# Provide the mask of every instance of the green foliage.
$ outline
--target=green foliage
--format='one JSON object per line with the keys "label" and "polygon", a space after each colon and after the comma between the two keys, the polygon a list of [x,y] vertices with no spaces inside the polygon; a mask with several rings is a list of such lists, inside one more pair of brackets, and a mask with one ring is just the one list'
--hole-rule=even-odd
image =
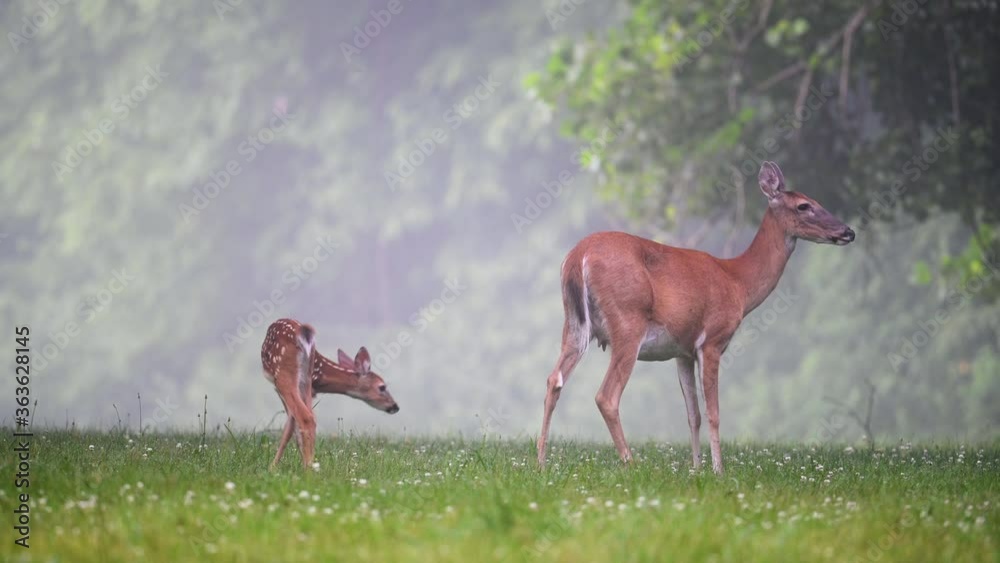
{"label": "green foliage", "polygon": [[[675,205],[691,215],[707,218],[759,216],[758,209],[742,204],[756,192],[755,175],[762,160],[780,161],[793,184],[849,220],[886,221],[902,212],[922,219],[945,210],[959,213],[984,246],[996,246],[1000,238],[996,185],[1000,185],[1000,166],[996,161],[998,117],[990,102],[1000,82],[998,50],[983,46],[997,44],[998,12],[992,4],[923,3],[908,17],[890,2],[876,6],[845,1],[819,3],[720,0],[701,2],[638,0],[623,24],[593,38],[566,38],[552,56],[546,73],[531,83],[553,105],[565,106],[565,130],[581,140],[588,127],[610,120],[620,124],[628,135],[602,158],[601,184],[623,202],[637,223],[672,228],[672,221],[664,223],[660,210]],[[973,274],[974,262],[964,261],[949,269],[959,278]]]}

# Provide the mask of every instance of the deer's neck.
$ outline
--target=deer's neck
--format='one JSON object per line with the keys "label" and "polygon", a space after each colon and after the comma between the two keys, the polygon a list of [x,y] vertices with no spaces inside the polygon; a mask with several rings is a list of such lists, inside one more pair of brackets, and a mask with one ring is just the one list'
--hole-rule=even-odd
{"label": "deer's neck", "polygon": [[317,357],[314,360],[312,388],[316,393],[337,394],[347,394],[357,388],[358,375],[342,367],[323,356],[317,353]]}
{"label": "deer's neck", "polygon": [[763,302],[775,288],[794,249],[796,239],[785,234],[769,208],[765,214],[757,233],[750,245],[741,255],[727,261],[731,270],[740,282],[746,292],[744,317]]}

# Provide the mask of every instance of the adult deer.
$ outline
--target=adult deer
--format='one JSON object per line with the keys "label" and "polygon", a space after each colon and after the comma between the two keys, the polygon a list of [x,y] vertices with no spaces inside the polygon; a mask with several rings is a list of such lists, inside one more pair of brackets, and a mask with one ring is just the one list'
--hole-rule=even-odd
{"label": "adult deer", "polygon": [[625,463],[632,459],[619,418],[619,400],[637,361],[664,361],[676,358],[681,389],[686,403],[694,468],[700,468],[700,416],[695,378],[695,363],[700,365],[708,419],[713,470],[720,474],[723,469],[719,432],[718,374],[720,358],[743,319],[766,299],[777,284],[798,239],[844,246],[853,241],[856,233],[811,198],[786,189],[782,173],[774,162],[763,162],[758,182],[769,204],[755,238],[742,256],[723,260],[700,251],[667,246],[623,232],[600,232],[584,238],[568,254],[562,266],[562,290],[565,315],[561,352],[554,370],[548,377],[542,427],[537,444],[538,464],[544,465],[551,417],[562,388],[594,338],[602,348],[611,347],[611,364],[595,399],[620,456]]}
{"label": "adult deer", "polygon": [[273,383],[288,416],[271,469],[278,464],[292,435],[296,436],[304,467],[309,468],[313,461],[316,425],[311,401],[316,393],[344,394],[363,401],[375,408],[393,414],[399,411],[399,406],[388,391],[384,380],[371,370],[371,360],[368,351],[363,346],[353,360],[339,349],[339,364],[327,359],[314,346],[315,330],[310,326],[291,319],[279,319],[269,326],[261,351],[261,356],[265,377]]}

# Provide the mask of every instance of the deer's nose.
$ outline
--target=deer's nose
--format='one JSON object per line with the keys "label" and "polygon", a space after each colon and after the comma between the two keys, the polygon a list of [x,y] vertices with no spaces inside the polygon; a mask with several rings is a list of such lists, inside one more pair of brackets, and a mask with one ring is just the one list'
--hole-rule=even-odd
{"label": "deer's nose", "polygon": [[400,410],[399,405],[395,403],[387,409],[386,412],[390,414],[394,414]]}
{"label": "deer's nose", "polygon": [[830,242],[837,245],[845,245],[849,244],[854,241],[855,237],[855,232],[850,228],[845,226],[844,230],[838,235],[830,239]]}

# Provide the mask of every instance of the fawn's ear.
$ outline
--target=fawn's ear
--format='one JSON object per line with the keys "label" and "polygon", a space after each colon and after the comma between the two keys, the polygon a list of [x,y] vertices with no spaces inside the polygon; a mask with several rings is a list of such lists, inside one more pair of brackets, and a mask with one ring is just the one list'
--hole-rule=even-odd
{"label": "fawn's ear", "polygon": [[362,346],[359,350],[355,359],[354,363],[359,374],[364,375],[369,373],[371,368],[371,358],[366,348]]}
{"label": "fawn's ear", "polygon": [[342,350],[338,348],[338,363],[346,368],[354,370],[355,368],[354,361]]}
{"label": "fawn's ear", "polygon": [[780,168],[774,163],[766,160],[762,165],[759,174],[759,181],[760,189],[769,200],[774,201],[785,191],[785,182]]}

